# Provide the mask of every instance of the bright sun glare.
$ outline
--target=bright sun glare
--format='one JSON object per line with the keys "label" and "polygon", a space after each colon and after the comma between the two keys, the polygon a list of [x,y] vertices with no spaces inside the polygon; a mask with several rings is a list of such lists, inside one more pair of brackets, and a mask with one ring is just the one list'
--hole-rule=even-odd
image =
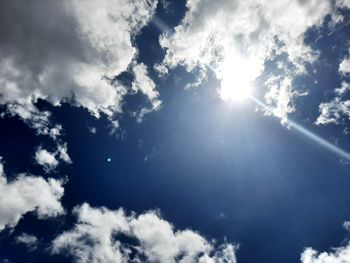
{"label": "bright sun glare", "polygon": [[219,92],[220,97],[225,101],[234,102],[241,102],[247,99],[251,94],[253,86],[253,82],[257,75],[257,64],[250,60],[239,56],[227,56],[223,64],[221,74],[221,86]]}

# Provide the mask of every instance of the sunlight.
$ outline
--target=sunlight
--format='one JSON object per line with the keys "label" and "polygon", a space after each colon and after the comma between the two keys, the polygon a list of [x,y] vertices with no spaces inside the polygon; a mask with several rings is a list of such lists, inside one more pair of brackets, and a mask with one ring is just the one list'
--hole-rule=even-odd
{"label": "sunlight", "polygon": [[[343,158],[348,161],[350,161],[350,153],[349,153],[330,142],[322,138],[316,134],[310,131],[299,124],[291,120],[287,119],[286,122],[287,126],[291,129],[293,129],[299,133],[305,136],[311,140],[315,142],[332,152],[335,153]],[[248,97],[260,106],[266,109],[270,110],[268,106],[264,103],[258,99],[252,96]]]}
{"label": "sunlight", "polygon": [[239,55],[227,55],[224,62],[222,66],[221,77],[221,86],[219,92],[220,97],[225,101],[234,102],[241,102],[247,99],[251,94],[253,87],[253,83],[255,79],[260,73],[259,67],[259,63],[253,59],[245,58]]}

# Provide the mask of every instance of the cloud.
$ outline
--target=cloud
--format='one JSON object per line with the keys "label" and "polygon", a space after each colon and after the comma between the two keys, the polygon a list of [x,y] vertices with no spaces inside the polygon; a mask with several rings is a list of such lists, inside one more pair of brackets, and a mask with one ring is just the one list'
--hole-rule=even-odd
{"label": "cloud", "polygon": [[36,152],[35,155],[35,159],[37,163],[45,168],[45,170],[49,171],[56,168],[58,164],[58,160],[56,159],[54,154],[47,151],[47,150],[39,148]]}
{"label": "cloud", "polygon": [[308,93],[301,93],[293,89],[292,82],[292,78],[289,76],[282,76],[284,77],[278,76],[280,77],[270,77],[265,83],[267,90],[265,97],[266,102],[269,107],[265,110],[265,114],[272,115],[280,118],[282,123],[286,123],[289,114],[295,111],[295,107],[293,101],[294,98],[300,96],[304,96]]}
{"label": "cloud", "polygon": [[336,0],[336,5],[341,8],[350,8],[350,0]]}
{"label": "cloud", "polygon": [[348,57],[343,59],[339,66],[339,72],[344,75],[346,75],[350,73],[350,57],[349,59]]}
{"label": "cloud", "polygon": [[347,245],[343,247],[339,247],[334,249],[334,252],[324,252],[320,253],[315,250],[311,248],[306,248],[302,254],[301,257],[301,262],[304,263],[339,263],[350,262],[350,244]]}
{"label": "cloud", "polygon": [[20,235],[16,236],[15,241],[17,244],[21,244],[25,245],[28,249],[28,250],[32,251],[36,249],[38,245],[39,241],[37,237],[33,235],[25,233],[21,233]]}
{"label": "cloud", "polygon": [[[316,60],[318,53],[304,43],[304,35],[310,27],[320,25],[327,14],[332,12],[331,1],[317,0],[306,1],[296,0],[276,0],[272,1],[258,0],[237,1],[225,0],[216,1],[202,0],[187,0],[186,5],[188,10],[185,16],[172,33],[167,32],[160,37],[160,45],[166,50],[166,55],[162,65],[170,69],[179,65],[184,66],[189,72],[199,68],[205,71],[210,69],[221,82],[219,93],[224,98],[233,89],[247,88],[265,69],[265,62],[277,55],[285,54],[288,62],[293,66],[293,72],[286,75],[287,79],[281,78],[281,84],[273,92],[290,97],[281,102],[271,100],[271,96],[267,95],[269,106],[283,118],[293,110],[293,106],[285,104],[293,100],[291,96],[295,95],[293,90],[285,92],[285,83],[289,78],[306,72],[304,65]],[[166,72],[163,67],[161,72]]]}
{"label": "cloud", "polygon": [[46,180],[41,177],[24,174],[20,174],[9,182],[5,176],[2,163],[0,163],[0,231],[7,227],[11,228],[15,227],[23,215],[29,212],[35,212],[39,218],[44,218],[56,216],[64,213],[64,210],[61,205],[60,200],[64,192],[62,185],[62,181],[50,178],[51,179]]}
{"label": "cloud", "polygon": [[[12,116],[17,116],[25,122],[29,126],[34,129],[37,133],[43,135],[47,135],[55,139],[61,135],[62,126],[58,124],[54,124],[50,122],[51,113],[47,111],[39,111],[35,106],[32,101],[23,101],[19,103],[12,102],[7,104],[7,109],[7,113]],[[6,95],[6,93],[1,91],[1,86],[0,88],[0,97]],[[0,104],[6,104],[5,102],[2,102],[2,99],[0,99]],[[1,83],[1,76],[0,78],[0,85]]]}
{"label": "cloud", "polygon": [[[314,249],[310,247],[304,249],[303,253],[301,255],[301,262],[304,263],[341,263],[350,262],[350,242],[346,244],[346,245],[334,248],[332,248],[333,252],[319,252]],[[350,222],[346,220],[343,224],[344,228],[349,231],[350,227]]]}
{"label": "cloud", "polygon": [[67,144],[66,143],[58,145],[58,150],[57,148],[56,154],[59,158],[67,163],[72,163],[70,156],[68,155],[67,148]]}
{"label": "cloud", "polygon": [[[133,259],[133,262],[162,262],[166,263],[175,262],[221,262],[236,263],[235,253],[236,247],[230,244],[225,244],[215,250],[213,243],[208,241],[197,233],[191,230],[175,231],[173,226],[168,222],[160,217],[158,213],[154,211],[149,211],[139,215],[133,213],[128,217],[122,208],[115,211],[104,208],[93,208],[86,204],[75,207],[73,211],[77,218],[77,222],[74,228],[59,235],[52,243],[52,249],[53,253],[60,253],[65,252],[73,257],[78,262],[129,262]],[[130,239],[130,243],[125,241]]]}
{"label": "cloud", "polygon": [[[53,1],[37,0],[26,2],[15,0],[0,1],[0,66],[0,104],[6,105],[9,113],[18,116],[38,130],[42,134],[54,134],[58,132],[57,127],[50,127],[49,112],[39,110],[34,104],[40,99],[44,100],[56,106],[60,106],[64,102],[85,108],[96,117],[105,114],[111,119],[115,119],[117,114],[121,112],[123,96],[128,92],[127,88],[113,78],[126,71],[137,56],[137,49],[133,43],[133,38],[149,21],[154,12],[157,0],[140,1],[116,0],[94,0],[90,1],[76,0]],[[152,101],[156,101],[154,87]],[[148,85],[152,85],[152,81],[147,79]]]}
{"label": "cloud", "polygon": [[326,125],[331,123],[338,124],[339,124],[341,119],[344,117],[350,119],[350,100],[343,100],[342,101],[340,97],[335,97],[332,101],[320,104],[319,107],[320,114],[317,119],[315,123],[318,125]]}
{"label": "cloud", "polygon": [[350,221],[346,221],[343,223],[343,227],[348,231],[350,231]]}
{"label": "cloud", "polygon": [[147,97],[152,106],[151,108],[142,108],[140,112],[137,117],[139,122],[141,122],[145,114],[146,114],[154,110],[158,110],[161,106],[161,101],[158,99],[159,95],[158,91],[156,91],[154,82],[148,77],[147,67],[142,63],[134,66],[133,66],[132,70],[135,78],[133,82],[132,83],[132,89],[136,92],[140,91],[143,94]]}
{"label": "cloud", "polygon": [[[319,107],[320,114],[315,122],[317,125],[338,124],[346,118],[350,120],[350,100],[345,98],[348,93],[349,93],[350,89],[350,85],[347,81],[343,81],[340,88],[337,88],[334,90],[335,96],[331,101],[327,102],[322,102]],[[343,77],[350,73],[350,59],[346,56],[342,61],[339,66],[339,72]]]}
{"label": "cloud", "polygon": [[61,144],[63,145],[58,145],[58,149],[54,152],[50,152],[45,149],[42,149],[40,146],[37,150],[35,154],[35,159],[38,164],[44,167],[45,172],[49,172],[53,170],[57,167],[59,163],[59,159],[60,159],[67,163],[72,163],[72,162],[67,152],[67,144]]}

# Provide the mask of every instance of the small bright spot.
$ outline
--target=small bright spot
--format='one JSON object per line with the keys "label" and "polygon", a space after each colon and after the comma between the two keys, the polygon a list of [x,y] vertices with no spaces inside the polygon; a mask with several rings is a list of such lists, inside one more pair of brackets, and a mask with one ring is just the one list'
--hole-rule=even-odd
{"label": "small bright spot", "polygon": [[111,158],[107,158],[107,162],[111,162]]}

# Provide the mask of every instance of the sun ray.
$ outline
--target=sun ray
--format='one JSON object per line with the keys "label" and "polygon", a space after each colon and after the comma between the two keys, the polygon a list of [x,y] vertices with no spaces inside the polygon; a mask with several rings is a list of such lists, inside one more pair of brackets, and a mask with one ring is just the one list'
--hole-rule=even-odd
{"label": "sun ray", "polygon": [[[350,153],[349,153],[335,145],[326,140],[305,128],[299,124],[294,121],[288,119],[287,118],[286,123],[290,129],[294,129],[294,130],[320,145],[330,151],[349,161],[350,161]],[[250,94],[249,98],[260,106],[268,110],[269,110],[269,107],[265,104],[256,98],[251,95]]]}

